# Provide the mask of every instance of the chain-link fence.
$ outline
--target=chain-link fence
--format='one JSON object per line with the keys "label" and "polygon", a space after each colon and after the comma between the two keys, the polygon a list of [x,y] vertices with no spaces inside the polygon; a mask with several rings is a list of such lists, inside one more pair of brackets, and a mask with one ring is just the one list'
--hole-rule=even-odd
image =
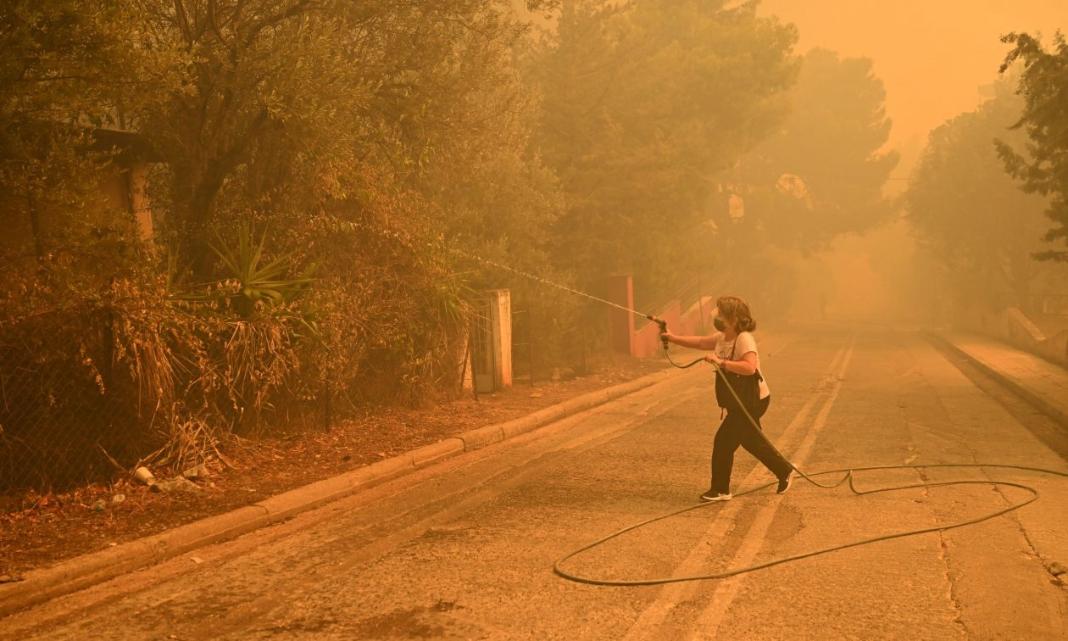
{"label": "chain-link fence", "polygon": [[[169,402],[184,407],[209,405],[211,410],[174,412],[159,403],[161,390],[145,389],[152,381],[146,370],[160,364],[130,358],[131,336],[121,347],[116,344],[116,313],[105,307],[81,307],[36,314],[0,325],[0,494],[12,494],[26,489],[61,490],[89,482],[107,480],[148,460],[165,468],[194,464],[213,454],[217,437],[231,429],[256,436],[262,425],[297,430],[329,428],[348,408],[338,397],[335,384],[319,383],[310,375],[294,389],[289,384],[270,387],[270,402],[255,403],[265,384],[253,377],[242,381],[238,396],[228,395],[225,385],[199,387],[192,381],[205,375],[204,364],[190,363],[188,354],[170,354],[171,365],[181,368]],[[217,376],[225,375],[225,364],[213,363],[206,366]],[[265,359],[254,355],[257,365]]]}
{"label": "chain-link fence", "polygon": [[138,416],[136,388],[126,373],[112,369],[113,338],[109,313],[105,310],[78,308],[38,314],[0,326],[0,493],[25,488],[62,488],[112,475],[119,461],[130,462],[160,443],[145,426],[146,417]]}
{"label": "chain-link fence", "polygon": [[545,377],[538,369],[539,365],[537,358],[538,345],[535,341],[536,335],[534,328],[535,321],[533,308],[529,306],[513,309],[512,314],[513,328],[512,332],[513,372],[515,384],[525,384],[534,386],[539,377]]}
{"label": "chain-link fence", "polygon": [[[193,411],[168,415],[146,387],[144,371],[139,380],[132,368],[130,334],[114,335],[123,314],[99,305],[55,310],[23,317],[15,321],[0,322],[0,495],[30,489],[58,491],[89,482],[106,481],[146,460],[186,461],[182,456],[154,456],[181,447],[196,449],[229,429],[248,432],[247,419],[271,428],[281,425],[290,430],[327,428],[350,413],[354,402],[339,383],[318,382],[311,370],[294,371],[296,389],[288,383],[271,389],[269,402],[253,414],[251,398],[261,391],[255,380],[248,380],[238,399],[227,395],[225,389],[197,390],[190,399],[191,382],[203,373],[178,350],[172,356],[176,367],[184,367],[171,400],[188,408],[207,404],[213,409],[202,416]],[[512,345],[513,385],[530,385],[587,373],[601,309],[584,310],[578,318],[561,318],[556,310],[527,300],[512,310]],[[492,365],[486,362],[487,345],[472,340],[474,377],[492,376]],[[475,318],[472,323],[472,337],[484,334]],[[223,366],[216,363],[216,375]]]}
{"label": "chain-link fence", "polygon": [[596,329],[604,325],[604,318],[596,312],[603,311],[595,307],[582,308],[577,318],[563,321],[555,316],[550,309],[539,306],[531,299],[512,310],[512,359],[515,384],[533,386],[538,382],[548,381],[560,376],[561,372],[582,375],[589,373],[591,365],[591,355],[602,347],[596,340],[597,334]]}

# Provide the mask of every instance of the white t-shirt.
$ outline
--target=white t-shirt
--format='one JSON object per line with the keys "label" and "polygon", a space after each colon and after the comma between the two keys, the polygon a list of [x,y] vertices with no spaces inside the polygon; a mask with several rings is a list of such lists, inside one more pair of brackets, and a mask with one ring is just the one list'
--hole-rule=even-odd
{"label": "white t-shirt", "polygon": [[734,341],[726,341],[722,332],[715,332],[715,346],[713,351],[722,359],[731,360],[741,360],[749,351],[756,355],[758,369],[761,369],[761,379],[759,385],[759,398],[763,399],[770,395],[770,390],[763,376],[763,371],[760,367],[760,361],[755,338],[750,332],[741,332]]}

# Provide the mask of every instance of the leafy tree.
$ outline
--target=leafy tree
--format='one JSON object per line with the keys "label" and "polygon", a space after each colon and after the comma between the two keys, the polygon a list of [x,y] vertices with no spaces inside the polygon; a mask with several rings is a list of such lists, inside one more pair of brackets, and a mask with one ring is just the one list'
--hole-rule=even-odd
{"label": "leafy tree", "polygon": [[80,2],[61,0],[45,3],[14,0],[0,4],[0,48],[6,53],[0,60],[0,212],[4,216],[5,233],[0,241],[0,260],[5,276],[0,283],[0,314],[7,316],[56,305],[74,295],[99,290],[106,281],[99,276],[130,262],[132,255],[124,241],[129,230],[123,219],[112,215],[99,188],[102,171],[111,155],[109,148],[94,141],[89,128],[102,123],[108,114],[102,83],[108,82],[116,61],[124,60],[127,48],[122,33],[112,27],[122,15],[120,3],[104,1],[87,6]]}
{"label": "leafy tree", "polygon": [[[1024,190],[1050,197],[1046,214],[1054,225],[1043,235],[1046,242],[1068,247],[1068,108],[1068,44],[1062,34],[1057,34],[1051,51],[1047,51],[1038,39],[1026,33],[1012,33],[1002,40],[1013,46],[1002,66],[1002,73],[1018,62],[1022,62],[1018,91],[1024,101],[1022,114],[1015,126],[1027,132],[1026,155],[1016,152],[1011,144],[998,142],[998,151],[1009,173],[1020,182]],[[1048,249],[1035,254],[1038,259],[1068,262],[1068,249]]]}
{"label": "leafy tree", "polygon": [[1021,192],[1004,169],[995,146],[995,139],[1013,133],[1008,128],[1018,121],[1023,106],[1022,101],[1013,94],[1010,82],[999,82],[994,87],[995,95],[975,111],[959,115],[932,132],[926,149],[911,179],[905,198],[908,220],[922,245],[945,270],[949,289],[958,302],[984,302],[994,307],[1024,304],[1037,268],[1029,254],[1036,247],[1045,202],[1043,198]]}
{"label": "leafy tree", "polygon": [[[516,113],[505,108],[516,101],[516,83],[497,82],[508,73],[508,48],[520,31],[504,3],[457,0],[429,3],[407,0],[384,3],[354,3],[337,0],[139,0],[128,5],[123,27],[129,31],[132,63],[115,71],[123,75],[109,97],[114,121],[141,134],[164,162],[166,181],[154,200],[166,211],[164,230],[199,280],[211,276],[213,256],[209,249],[213,228],[241,217],[278,218],[295,224],[332,201],[350,201],[357,210],[367,188],[408,190],[429,197],[412,205],[435,203],[433,170],[450,162],[455,169],[487,154],[487,144],[499,149],[514,139],[491,139],[490,132],[511,131],[505,121]],[[421,232],[428,233],[450,219],[448,215],[434,217],[425,206]]]}
{"label": "leafy tree", "polygon": [[[790,93],[791,113],[779,129],[748,156],[731,175],[732,187],[745,197],[745,226],[760,228],[756,238],[784,247],[809,251],[825,248],[834,237],[847,232],[861,233],[890,218],[894,206],[882,193],[887,180],[899,161],[898,153],[885,150],[892,124],[885,112],[885,91],[882,81],[874,75],[870,59],[842,58],[830,50],[814,49],[804,57],[797,86]],[[720,224],[729,230],[726,208],[721,208]]]}
{"label": "leafy tree", "polygon": [[37,122],[100,125],[106,116],[107,108],[103,94],[104,86],[115,81],[115,64],[129,63],[127,35],[116,27],[124,18],[123,3],[107,0],[88,4],[74,0],[57,0],[43,3],[26,0],[11,0],[0,4],[0,46],[7,55],[0,58],[0,134],[7,138],[22,133],[39,133],[39,129],[21,132],[27,124]]}
{"label": "leafy tree", "polygon": [[[53,354],[36,354],[64,379],[85,379],[92,400],[121,387],[137,394],[109,399],[130,411],[133,431],[144,407],[179,451],[173,461],[201,455],[225,429],[259,430],[330,400],[339,416],[353,403],[399,400],[423,403],[437,392],[455,393],[468,284],[506,287],[510,282],[455,255],[451,249],[514,259],[527,268],[543,265],[548,226],[559,207],[556,182],[529,144],[538,104],[517,73],[512,47],[525,31],[504,0],[398,0],[361,4],[340,0],[139,0],[95,3],[14,1],[0,7],[0,41],[15,54],[0,61],[0,167],[5,221],[29,219],[46,196],[51,221],[62,220],[63,237],[48,229],[20,269],[11,269],[5,235],[0,319],[28,320],[18,326],[31,336],[42,326],[33,313],[62,303],[78,309],[48,327]],[[151,204],[160,237],[192,271],[197,287],[175,282],[160,254],[119,256],[129,211],[103,212],[94,195],[110,154],[99,146],[100,128],[118,128],[137,135],[160,161],[151,177]],[[247,226],[268,231],[262,243],[232,242],[233,230]],[[320,264],[313,284],[298,276],[312,262]],[[81,256],[56,269],[56,254]],[[10,451],[0,438],[0,467]],[[131,461],[148,453],[131,444]],[[2,343],[18,344],[18,337],[5,332]],[[300,298],[284,293],[299,283]],[[79,401],[63,399],[74,415]],[[119,387],[111,378],[128,369]]]}
{"label": "leafy tree", "polygon": [[708,262],[710,229],[700,224],[708,218],[708,198],[715,188],[713,178],[768,133],[785,114],[784,94],[796,77],[796,62],[790,53],[797,32],[772,18],[757,17],[755,2],[732,7],[725,1],[705,1],[605,3],[593,0],[573,0],[562,3],[557,28],[532,55],[531,72],[543,95],[543,108],[538,139],[543,158],[559,177],[566,207],[553,228],[554,255],[591,286],[605,273],[624,269],[635,274],[639,295],[670,288],[680,276]]}
{"label": "leafy tree", "polygon": [[891,125],[884,108],[885,92],[882,81],[873,74],[871,60],[843,58],[830,51],[815,48],[803,57],[797,84],[789,92],[790,113],[769,137],[719,177],[722,187],[712,209],[722,273],[736,290],[745,292],[755,305],[772,313],[782,313],[791,306],[791,297],[798,288],[797,264],[804,255],[826,249],[835,237],[848,233],[862,233],[890,217],[893,207],[881,190],[898,160],[896,152],[885,150]]}

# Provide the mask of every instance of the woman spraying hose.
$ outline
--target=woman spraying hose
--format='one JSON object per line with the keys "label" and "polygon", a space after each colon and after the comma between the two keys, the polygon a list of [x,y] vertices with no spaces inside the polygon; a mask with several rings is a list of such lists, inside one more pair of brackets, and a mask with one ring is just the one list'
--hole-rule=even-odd
{"label": "woman spraying hose", "polygon": [[[770,405],[770,391],[760,372],[760,364],[756,341],[752,333],[757,328],[747,304],[738,297],[728,296],[717,299],[717,313],[714,323],[717,331],[709,336],[677,336],[668,332],[661,334],[662,338],[681,346],[711,351],[706,360],[717,366],[716,395],[718,404],[726,413],[715,435],[711,460],[711,488],[699,497],[703,501],[722,501],[731,499],[730,480],[735,450],[740,445],[769,469],[778,479],[777,493],[782,494],[789,488],[793,466],[776,449],[762,433],[759,421]],[[733,395],[727,385],[735,390]]]}

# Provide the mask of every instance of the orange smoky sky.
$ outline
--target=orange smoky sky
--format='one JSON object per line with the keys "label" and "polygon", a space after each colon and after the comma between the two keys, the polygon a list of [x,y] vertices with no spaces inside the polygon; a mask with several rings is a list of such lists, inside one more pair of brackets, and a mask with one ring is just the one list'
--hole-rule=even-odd
{"label": "orange smoky sky", "polygon": [[979,89],[993,81],[1009,47],[1000,41],[1000,36],[1015,31],[1040,32],[1048,43],[1057,30],[1068,31],[1068,0],[762,0],[762,11],[797,25],[800,33],[799,53],[815,47],[829,48],[849,57],[867,57],[873,59],[875,72],[884,81],[887,91],[887,111],[894,123],[890,145],[902,150],[906,166],[925,145],[928,132],[956,114],[973,109],[983,99]]}

